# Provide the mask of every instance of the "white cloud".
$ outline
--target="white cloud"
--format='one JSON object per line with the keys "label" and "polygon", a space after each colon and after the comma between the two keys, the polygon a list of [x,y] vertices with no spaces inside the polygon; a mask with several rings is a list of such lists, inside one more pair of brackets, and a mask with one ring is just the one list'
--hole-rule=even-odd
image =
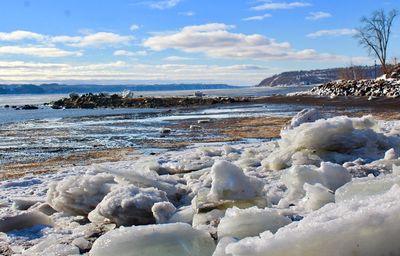
{"label": "white cloud", "polygon": [[82,39],[82,37],[78,36],[70,36],[63,35],[59,36],[54,36],[49,39],[50,42],[55,43],[79,43]]}
{"label": "white cloud", "polygon": [[169,56],[163,59],[165,61],[181,61],[192,60],[192,58],[179,56]]}
{"label": "white cloud", "polygon": [[130,27],[130,30],[133,31],[137,30],[141,27],[140,26],[136,24],[132,24]]}
{"label": "white cloud", "polygon": [[175,64],[154,65],[140,64],[131,64],[119,61],[117,62],[81,65],[60,63],[14,62],[0,61],[0,82],[7,83],[32,83],[55,82],[67,82],[72,83],[89,82],[105,84],[126,83],[149,83],[147,84],[159,83],[223,83],[243,85],[251,85],[256,84],[264,78],[274,72],[265,66],[247,65],[229,65],[225,66],[211,65],[197,65]]}
{"label": "white cloud", "polygon": [[271,60],[319,60],[327,61],[334,60],[337,56],[329,54],[321,54],[312,49],[298,50],[293,49],[288,42],[277,42],[262,35],[258,34],[254,34],[248,35],[240,33],[233,33],[228,31],[234,27],[225,24],[215,23],[196,26],[189,26],[185,27],[179,31],[174,33],[163,35],[156,35],[144,41],[144,46],[156,51],[162,51],[168,49],[175,49],[190,53],[204,53],[213,58],[242,59]]}
{"label": "white cloud", "polygon": [[326,30],[322,30],[311,33],[307,35],[307,37],[314,38],[316,38],[326,36],[351,36],[356,34],[357,32],[357,30],[353,29],[345,28],[343,29],[338,29]]}
{"label": "white cloud", "polygon": [[123,50],[116,50],[118,51],[114,51],[113,55],[116,56],[126,56],[130,57],[145,56],[148,54],[146,51],[135,51],[135,52]]}
{"label": "white cloud", "polygon": [[29,40],[43,41],[46,37],[43,35],[36,33],[28,31],[16,30],[18,31],[8,32],[10,33],[4,32],[0,32],[0,41],[12,41]]}
{"label": "white cloud", "polygon": [[75,47],[94,47],[105,46],[126,45],[134,38],[130,36],[119,35],[119,34],[107,32],[102,32],[92,33],[82,36],[56,35],[54,36],[41,34],[33,32],[17,30],[18,31],[6,32],[0,32],[0,41],[13,41],[34,40],[40,43],[47,44],[64,44]]}
{"label": "white cloud", "polygon": [[320,11],[318,12],[311,12],[309,16],[306,17],[307,20],[318,20],[326,18],[329,18],[333,16],[329,13]]}
{"label": "white cloud", "polygon": [[70,46],[77,47],[90,47],[88,46],[94,47],[109,46],[122,45],[126,45],[134,38],[130,36],[123,36],[118,34],[107,32],[97,32],[99,33],[90,34],[83,37],[82,36],[80,41],[75,43],[71,43]]}
{"label": "white cloud", "polygon": [[253,16],[242,19],[245,21],[257,21],[264,20],[264,19],[272,17],[272,15],[270,14],[263,14],[265,15]]}
{"label": "white cloud", "polygon": [[[125,83],[129,84],[136,83],[148,84],[161,83],[224,83],[240,85],[252,85],[257,84],[263,79],[273,74],[288,70],[272,69],[262,65],[253,65],[249,64],[235,65],[226,65],[172,64],[153,65],[147,64],[133,64],[121,61],[106,63],[89,64],[47,63],[12,61],[0,61],[0,82],[5,83],[44,83],[48,82],[75,83],[95,83],[106,84]],[[357,64],[372,64],[371,59],[363,57],[354,57],[336,56],[334,60],[338,63],[346,65],[350,63]]]}
{"label": "white cloud", "polygon": [[164,9],[168,9],[176,6],[177,4],[181,2],[181,0],[164,0],[160,1],[155,1],[149,2],[149,5],[151,8],[163,10]]}
{"label": "white cloud", "polygon": [[0,55],[21,55],[39,57],[59,57],[78,56],[82,56],[82,52],[72,51],[68,51],[61,49],[53,47],[49,47],[27,46],[0,46]]}
{"label": "white cloud", "polygon": [[178,14],[182,16],[188,16],[188,17],[196,15],[195,14],[195,13],[191,11],[187,11],[189,12],[179,12]]}
{"label": "white cloud", "polygon": [[251,8],[254,10],[260,11],[263,10],[273,10],[290,9],[294,8],[307,7],[312,5],[310,3],[302,2],[273,2],[269,1],[266,3],[264,3],[254,7]]}

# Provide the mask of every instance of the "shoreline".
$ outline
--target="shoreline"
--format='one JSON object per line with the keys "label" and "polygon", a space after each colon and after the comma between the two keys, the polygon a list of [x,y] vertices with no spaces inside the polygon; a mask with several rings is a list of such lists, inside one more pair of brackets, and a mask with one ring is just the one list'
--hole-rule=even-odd
{"label": "shoreline", "polygon": [[[144,144],[142,148],[135,147],[115,148],[92,150],[81,152],[71,153],[61,156],[51,157],[43,161],[32,161],[21,163],[10,163],[3,165],[0,169],[0,181],[19,178],[29,174],[32,175],[37,175],[56,172],[61,168],[80,166],[87,166],[98,163],[135,160],[146,155],[157,155],[167,150],[172,151],[184,149],[197,144],[208,144],[229,142],[233,143],[243,141],[247,139],[268,139],[272,140],[279,139],[281,129],[288,124],[292,117],[284,117],[265,116],[261,117],[250,117],[228,118],[216,123],[215,119],[208,123],[203,124],[201,132],[208,133],[217,131],[218,136],[213,139],[209,139],[205,140],[194,137],[190,141],[173,143],[161,141],[154,141],[150,140]],[[383,111],[379,108],[371,112],[363,110],[353,111],[347,111],[343,109],[336,111],[334,109],[324,112],[327,117],[346,115],[350,117],[359,117],[371,114],[376,119],[385,121],[400,120],[400,113],[393,111]],[[190,126],[197,124],[197,120],[187,120],[171,126],[172,129],[189,129]],[[295,101],[299,104],[304,104],[304,102]],[[293,98],[287,101],[288,102],[293,102]],[[318,105],[317,101],[314,105]],[[312,107],[311,104],[307,107]]]}

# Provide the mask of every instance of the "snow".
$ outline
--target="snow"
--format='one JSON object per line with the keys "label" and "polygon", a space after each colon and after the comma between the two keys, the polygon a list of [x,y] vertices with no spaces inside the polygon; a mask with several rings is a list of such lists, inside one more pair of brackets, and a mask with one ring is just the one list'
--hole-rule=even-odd
{"label": "snow", "polygon": [[216,248],[213,240],[210,235],[205,232],[194,229],[189,224],[177,223],[175,224],[168,224],[141,226],[124,227],[108,232],[97,240],[94,244],[90,253],[91,256],[107,256],[111,255],[128,256],[185,256],[189,255],[194,256],[211,256]]}

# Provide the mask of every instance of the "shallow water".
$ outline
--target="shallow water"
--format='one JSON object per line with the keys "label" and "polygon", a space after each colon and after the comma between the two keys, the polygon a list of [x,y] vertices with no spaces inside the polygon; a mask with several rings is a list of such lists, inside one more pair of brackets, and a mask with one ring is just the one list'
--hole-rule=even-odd
{"label": "shallow water", "polygon": [[71,153],[82,152],[93,150],[133,147],[143,150],[149,144],[156,144],[160,142],[169,142],[174,143],[181,142],[209,140],[218,137],[218,132],[191,131],[188,127],[179,128],[164,136],[159,133],[161,128],[174,126],[184,121],[202,119],[212,119],[214,123],[226,118],[269,116],[290,116],[302,108],[300,106],[274,105],[269,106],[262,104],[255,105],[236,105],[190,110],[168,109],[104,109],[82,110],[77,109],[57,110],[46,108],[35,110],[24,110],[0,109],[0,164],[28,162],[42,160]]}
{"label": "shallow water", "polygon": [[[172,126],[188,120],[205,119],[212,119],[214,123],[222,119],[229,118],[267,116],[289,116],[300,110],[300,106],[255,104],[251,105],[228,105],[216,107],[200,108],[188,110],[178,109],[76,109],[56,110],[40,104],[61,98],[67,95],[56,95],[0,95],[0,106],[11,105],[39,104],[39,110],[17,110],[10,108],[0,107],[0,164],[14,163],[35,162],[72,153],[106,149],[133,147],[144,152],[150,147],[160,142],[175,142],[206,141],[217,137],[217,132],[192,131],[187,127],[175,129],[171,134],[164,136],[160,135],[160,128]],[[205,94],[211,96],[263,96],[277,94],[282,94],[308,89],[304,87],[286,87],[284,88],[248,88],[221,90],[203,90]],[[166,92],[137,92],[142,95],[149,96],[179,96],[192,95],[195,91],[168,91]]]}

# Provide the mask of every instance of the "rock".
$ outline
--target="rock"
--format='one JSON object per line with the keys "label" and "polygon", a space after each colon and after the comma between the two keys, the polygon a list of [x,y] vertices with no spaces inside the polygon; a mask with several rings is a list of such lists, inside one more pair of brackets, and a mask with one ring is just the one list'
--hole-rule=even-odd
{"label": "rock", "polygon": [[206,123],[210,123],[210,119],[205,119],[201,120],[198,120],[198,124]]}
{"label": "rock", "polygon": [[391,73],[393,74],[387,76],[385,80],[383,77],[377,79],[371,80],[340,80],[329,82],[314,88],[309,91],[309,94],[314,95],[334,97],[337,96],[361,96],[370,97],[367,99],[372,100],[378,97],[398,97],[400,94],[400,65],[395,68],[397,70]]}
{"label": "rock", "polygon": [[25,105],[21,107],[20,108],[20,109],[25,110],[33,110],[40,109],[36,106],[32,105]]}
{"label": "rock", "polygon": [[201,126],[195,125],[190,125],[190,130],[200,130],[203,128]]}
{"label": "rock", "polygon": [[160,134],[165,134],[163,135],[167,134],[170,134],[172,131],[172,129],[168,128],[164,127],[166,128],[161,128],[160,130]]}

